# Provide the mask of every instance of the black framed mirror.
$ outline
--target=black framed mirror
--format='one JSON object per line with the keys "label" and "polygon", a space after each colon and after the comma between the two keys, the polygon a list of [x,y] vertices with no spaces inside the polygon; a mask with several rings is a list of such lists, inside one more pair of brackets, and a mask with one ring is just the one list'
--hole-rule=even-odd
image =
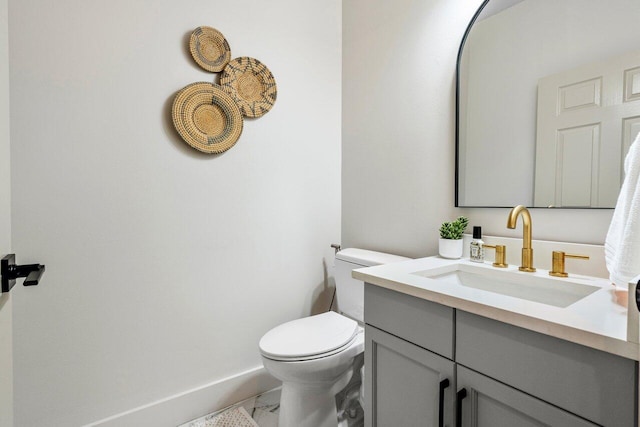
{"label": "black framed mirror", "polygon": [[629,146],[640,130],[640,24],[640,2],[636,0],[485,0],[467,28],[458,53],[456,84],[456,182],[455,206],[460,207],[510,207],[520,204],[531,207],[558,208],[614,208],[623,177],[623,160]]}

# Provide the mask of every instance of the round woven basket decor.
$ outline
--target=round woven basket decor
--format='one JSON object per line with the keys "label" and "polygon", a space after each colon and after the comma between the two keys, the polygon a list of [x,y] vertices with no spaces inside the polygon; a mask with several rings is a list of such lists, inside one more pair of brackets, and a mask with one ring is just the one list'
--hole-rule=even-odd
{"label": "round woven basket decor", "polygon": [[215,72],[219,72],[224,69],[231,57],[231,53],[229,45],[224,36],[217,30],[210,27],[202,26],[195,29],[191,35],[190,40],[190,50],[193,57],[197,64],[207,71]]}
{"label": "round woven basket decor", "polygon": [[179,134],[189,145],[198,150],[207,153],[221,153],[232,147],[240,137],[243,127],[243,118],[237,105],[232,98],[217,85],[205,82],[199,82],[188,85],[177,94],[172,107],[172,114],[174,125]]}
{"label": "round woven basket decor", "polygon": [[277,88],[275,80],[269,69],[262,63],[256,59],[248,57],[239,57],[230,61],[224,69],[222,73],[220,82],[224,90],[231,95],[240,108],[242,114],[246,117],[260,117],[268,112],[273,106],[276,100],[277,94]]}

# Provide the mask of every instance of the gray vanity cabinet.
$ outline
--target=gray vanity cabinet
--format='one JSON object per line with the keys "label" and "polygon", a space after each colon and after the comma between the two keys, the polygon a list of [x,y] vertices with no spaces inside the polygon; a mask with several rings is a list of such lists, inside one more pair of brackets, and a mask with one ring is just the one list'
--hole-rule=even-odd
{"label": "gray vanity cabinet", "polygon": [[455,364],[453,360],[454,310],[445,306],[375,286],[365,285],[365,427],[436,427],[453,426],[455,403]]}
{"label": "gray vanity cabinet", "polygon": [[[482,427],[525,427],[529,426],[578,427],[598,426],[613,427],[638,427],[638,362],[628,359],[411,296],[406,294],[367,284],[365,288],[365,427],[449,426]],[[448,385],[440,396],[440,383],[448,379]],[[440,406],[444,417],[442,425],[438,419]],[[459,421],[455,411],[461,411]]]}
{"label": "gray vanity cabinet", "polygon": [[454,362],[371,326],[367,325],[365,332],[366,339],[365,356],[365,407],[370,408],[365,417],[365,426],[370,427],[387,427],[400,426],[404,427],[445,426],[453,426],[454,397],[455,390],[454,377]]}
{"label": "gray vanity cabinet", "polygon": [[536,427],[547,426],[570,427],[596,427],[597,425],[571,414],[556,407],[478,373],[459,365],[457,365],[457,386],[460,405],[460,415],[461,419],[458,425],[465,427]]}

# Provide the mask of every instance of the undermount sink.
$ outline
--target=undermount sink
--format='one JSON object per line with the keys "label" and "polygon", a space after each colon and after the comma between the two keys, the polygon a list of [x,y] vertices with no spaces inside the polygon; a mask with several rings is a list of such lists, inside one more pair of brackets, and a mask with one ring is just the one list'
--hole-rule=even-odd
{"label": "undermount sink", "polygon": [[538,273],[525,273],[510,270],[506,271],[482,265],[477,266],[460,263],[451,265],[438,267],[412,273],[421,276],[440,281],[446,285],[476,289],[484,291],[544,304],[562,308],[567,307],[599,290],[600,287],[579,283],[571,279],[559,279],[543,276]]}

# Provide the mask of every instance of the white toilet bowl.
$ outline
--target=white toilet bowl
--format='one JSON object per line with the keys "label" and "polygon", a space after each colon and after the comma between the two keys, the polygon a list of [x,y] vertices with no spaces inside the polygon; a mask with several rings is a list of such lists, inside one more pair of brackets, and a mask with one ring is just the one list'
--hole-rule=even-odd
{"label": "white toilet bowl", "polygon": [[264,366],[272,375],[283,382],[280,405],[279,427],[334,427],[338,426],[335,395],[347,385],[353,373],[354,358],[364,351],[364,330],[353,320],[334,312],[328,312],[285,323],[273,329],[263,336],[259,345]]}
{"label": "white toilet bowl", "polygon": [[[335,259],[335,277],[338,308],[341,314],[329,312],[292,321],[276,327],[266,333],[260,341],[259,346],[265,368],[275,377],[283,382],[279,420],[279,427],[338,427],[338,414],[336,408],[336,394],[347,386],[352,376],[357,356],[364,352],[364,332],[357,322],[364,322],[364,282],[352,278],[352,270],[359,268],[408,260],[404,257],[355,248],[346,248],[337,253]],[[356,397],[352,394],[347,401],[347,405]]]}

